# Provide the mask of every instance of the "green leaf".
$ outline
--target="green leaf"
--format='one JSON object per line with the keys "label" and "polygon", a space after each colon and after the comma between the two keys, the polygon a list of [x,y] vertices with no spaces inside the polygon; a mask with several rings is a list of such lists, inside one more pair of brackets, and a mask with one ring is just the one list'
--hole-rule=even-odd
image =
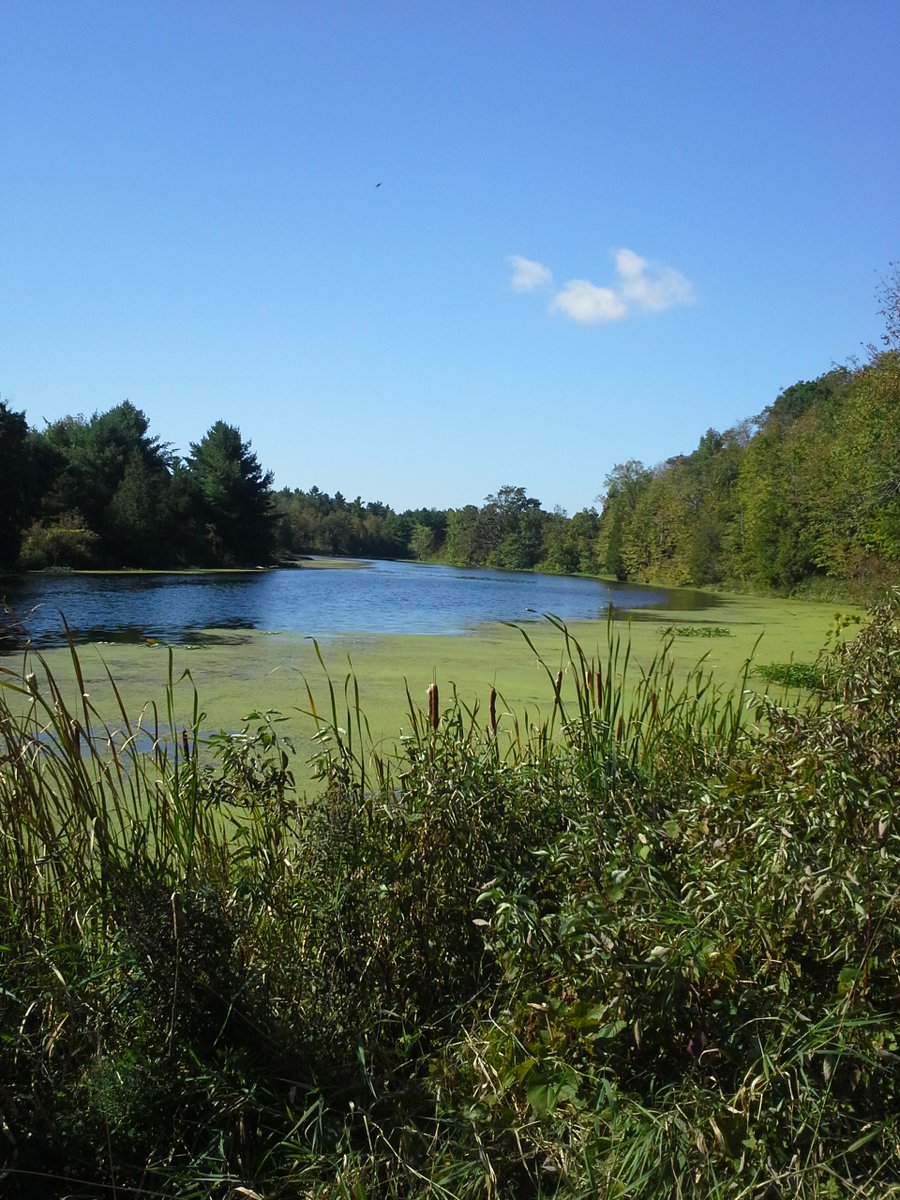
{"label": "green leaf", "polygon": [[578,1092],[578,1077],[570,1068],[564,1068],[557,1078],[549,1078],[539,1072],[535,1074],[526,1090],[528,1101],[537,1117],[542,1118],[553,1114],[560,1103],[575,1100]]}

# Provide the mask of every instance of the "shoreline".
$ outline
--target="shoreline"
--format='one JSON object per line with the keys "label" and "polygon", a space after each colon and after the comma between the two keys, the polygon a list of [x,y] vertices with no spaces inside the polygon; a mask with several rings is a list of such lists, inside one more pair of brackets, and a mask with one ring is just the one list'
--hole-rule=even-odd
{"label": "shoreline", "polygon": [[[492,688],[498,693],[505,713],[534,715],[547,708],[547,668],[564,673],[564,693],[574,686],[564,635],[545,619],[523,624],[486,623],[465,635],[357,633],[314,639],[297,632],[205,630],[223,640],[188,644],[89,642],[76,647],[80,685],[70,649],[19,650],[0,655],[0,685],[22,688],[25,673],[48,669],[66,695],[85,690],[100,722],[115,730],[123,726],[119,697],[132,725],[143,714],[167,714],[167,686],[172,686],[177,723],[189,725],[196,693],[205,734],[243,729],[250,713],[276,712],[286,718],[280,728],[294,743],[298,782],[308,783],[303,763],[317,750],[310,696],[320,713],[331,714],[331,688],[342,726],[353,719],[357,700],[370,725],[372,744],[395,742],[410,728],[409,703],[425,708],[428,687],[436,682],[443,701],[455,694],[473,710],[484,713]],[[659,654],[669,629],[726,630],[714,636],[672,636],[669,653],[675,678],[684,678],[700,661],[716,689],[738,687],[748,658],[759,664],[814,661],[835,629],[835,607],[821,602],[730,596],[720,606],[704,612],[642,611],[640,619],[571,621],[565,627],[587,656],[605,664],[611,637],[630,647],[629,680],[633,683]],[[856,609],[843,636],[854,636],[864,613]],[[747,688],[781,694],[751,676]]]}

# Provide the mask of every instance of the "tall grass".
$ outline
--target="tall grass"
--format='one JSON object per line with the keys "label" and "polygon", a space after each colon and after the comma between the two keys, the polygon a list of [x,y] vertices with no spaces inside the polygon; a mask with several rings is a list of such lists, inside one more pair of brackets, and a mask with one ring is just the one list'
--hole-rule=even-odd
{"label": "tall grass", "polygon": [[[318,790],[298,796],[275,713],[252,713],[239,735],[209,734],[197,694],[187,727],[177,725],[171,667],[166,711],[104,725],[85,690],[75,650],[76,696],[65,695],[38,656],[0,678],[0,1185],[10,1197],[119,1195],[185,1197],[880,1197],[900,1192],[900,922],[900,841],[894,823],[900,696],[900,600],[890,596],[857,639],[824,664],[835,687],[792,710],[747,692],[750,664],[733,689],[719,686],[703,662],[679,685],[666,639],[649,669],[636,671],[619,626],[610,622],[605,646],[590,654],[557,622],[563,668],[548,663],[544,712],[514,712],[492,691],[480,710],[435,681],[424,711],[410,699],[406,734],[397,747],[373,746],[353,671],[297,701],[318,727]],[[525,633],[522,652],[540,657]]]}

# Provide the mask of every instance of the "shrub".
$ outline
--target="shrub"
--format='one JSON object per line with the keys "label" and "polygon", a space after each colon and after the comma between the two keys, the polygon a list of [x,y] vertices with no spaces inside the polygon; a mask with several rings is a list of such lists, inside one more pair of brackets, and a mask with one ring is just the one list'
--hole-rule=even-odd
{"label": "shrub", "polygon": [[547,713],[514,714],[492,693],[483,714],[433,692],[427,713],[410,704],[408,735],[395,752],[373,750],[352,675],[318,713],[320,790],[298,797],[276,714],[252,714],[240,734],[203,737],[199,699],[189,729],[176,727],[173,706],[144,729],[152,748],[141,753],[124,710],[120,729],[104,726],[84,694],[72,705],[38,659],[0,675],[0,853],[5,883],[0,902],[0,1105],[5,1195],[68,1195],[106,1191],[174,1196],[707,1197],[881,1197],[900,1193],[898,834],[894,826],[900,694],[900,600],[890,595],[855,641],[834,650],[821,668],[833,686],[790,708],[743,691],[722,694],[701,671],[677,687],[666,642],[625,703],[628,648],[611,622],[605,656],[588,656],[559,622],[567,671],[547,669]]}

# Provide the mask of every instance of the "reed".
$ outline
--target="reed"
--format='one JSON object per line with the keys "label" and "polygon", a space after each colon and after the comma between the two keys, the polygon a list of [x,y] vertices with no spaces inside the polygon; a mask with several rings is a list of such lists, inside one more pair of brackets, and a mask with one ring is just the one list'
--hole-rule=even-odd
{"label": "reed", "polygon": [[[546,713],[513,710],[492,690],[482,712],[435,679],[423,709],[408,697],[406,732],[398,744],[373,743],[353,668],[328,680],[324,707],[309,688],[300,704],[317,729],[317,789],[299,794],[277,712],[251,712],[239,733],[210,735],[197,692],[188,725],[177,725],[171,657],[167,705],[131,718],[120,698],[116,723],[102,723],[71,648],[77,690],[73,701],[38,655],[0,674],[0,1183],[7,1196],[430,1197],[881,1197],[900,1193],[899,839],[893,809],[900,764],[896,738],[900,685],[900,600],[891,595],[853,643],[835,648],[822,666],[831,686],[789,707],[749,691],[750,662],[734,688],[722,688],[702,658],[685,683],[677,683],[667,638],[647,669],[632,666],[627,631],[610,621],[604,645],[590,653],[556,620],[562,662],[539,662],[548,680]],[[522,652],[541,658],[526,630]]]}

